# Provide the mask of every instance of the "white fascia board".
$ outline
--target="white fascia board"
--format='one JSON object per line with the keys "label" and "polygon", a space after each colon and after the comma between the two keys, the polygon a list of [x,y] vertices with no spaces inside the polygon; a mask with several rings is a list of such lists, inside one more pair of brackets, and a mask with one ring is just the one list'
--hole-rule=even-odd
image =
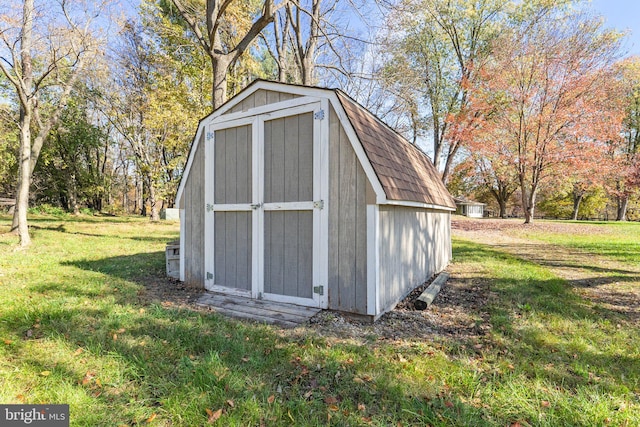
{"label": "white fascia board", "polygon": [[376,195],[376,204],[385,204],[388,202],[383,188],[371,164],[353,127],[350,122],[342,105],[335,92],[331,91],[329,94],[329,99],[336,113],[356,155],[360,163],[363,168],[368,179],[371,184]]}
{"label": "white fascia board", "polygon": [[[265,90],[290,94],[306,97],[326,98],[328,93],[334,93],[331,89],[314,88],[290,85],[277,82],[263,81],[258,81],[242,91],[221,107],[212,113],[208,118],[216,118],[224,114],[236,106],[244,100],[259,90]],[[255,107],[243,112],[233,113],[226,114],[230,116],[243,113],[258,114],[262,114],[258,110],[268,106],[280,104],[287,101],[279,101],[281,102],[269,104],[259,107]],[[279,108],[269,108],[267,109],[274,110]]]}
{"label": "white fascia board", "polygon": [[449,211],[453,212],[457,209],[453,208],[439,205],[430,204],[419,202],[411,201],[407,201],[387,200],[384,204],[396,206],[413,207],[428,209]]}
{"label": "white fascia board", "polygon": [[173,206],[179,208],[181,199],[186,183],[198,146],[200,138],[202,133],[206,127],[205,123],[207,120],[205,119],[200,122],[194,138],[191,145],[191,150],[190,150],[186,165],[183,171],[182,177],[178,188],[175,201]]}

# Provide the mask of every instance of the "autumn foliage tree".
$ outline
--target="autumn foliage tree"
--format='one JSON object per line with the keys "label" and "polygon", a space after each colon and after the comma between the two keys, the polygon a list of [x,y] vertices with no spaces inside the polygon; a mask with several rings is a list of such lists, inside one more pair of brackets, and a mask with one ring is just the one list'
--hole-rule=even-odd
{"label": "autumn foliage tree", "polygon": [[475,64],[484,60],[494,37],[499,33],[509,2],[501,0],[405,0],[398,2],[388,20],[389,33],[383,42],[387,53],[386,63],[379,75],[388,90],[397,98],[396,102],[401,104],[412,129],[414,143],[419,138],[430,137],[432,141],[434,166],[442,172],[442,177],[445,183],[463,142],[451,129],[451,117],[458,115],[468,107],[470,82],[478,78]]}
{"label": "autumn foliage tree", "polygon": [[469,141],[495,141],[498,145],[496,153],[505,158],[502,164],[512,165],[522,193],[522,204],[526,224],[533,221],[537,195],[541,184],[563,168],[580,153],[590,149],[595,142],[610,140],[619,127],[611,126],[611,120],[615,120],[615,114],[602,114],[603,101],[607,99],[607,87],[612,78],[611,70],[618,48],[618,34],[603,30],[601,21],[568,9],[543,7],[537,10],[528,10],[519,17],[493,43],[491,57],[478,68],[479,77],[470,82],[473,98],[467,115],[480,119],[469,120],[471,131],[465,134]]}
{"label": "autumn foliage tree", "polygon": [[624,115],[621,131],[617,138],[611,139],[608,153],[611,166],[610,181],[608,187],[610,192],[615,197],[617,208],[616,219],[620,221],[626,220],[628,204],[631,196],[640,190],[640,58],[633,57],[619,63],[618,68],[618,81],[620,90],[614,96],[623,103],[621,109]]}

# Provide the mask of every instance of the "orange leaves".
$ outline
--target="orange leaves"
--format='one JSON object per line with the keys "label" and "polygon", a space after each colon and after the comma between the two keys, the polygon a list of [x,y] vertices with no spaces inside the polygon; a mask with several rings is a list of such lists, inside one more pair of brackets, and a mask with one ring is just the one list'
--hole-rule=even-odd
{"label": "orange leaves", "polygon": [[275,397],[274,395],[270,395],[267,399],[267,400],[269,404],[273,404],[274,400],[275,402]]}
{"label": "orange leaves", "polygon": [[212,410],[208,408],[204,411],[206,411],[208,418],[208,423],[211,424],[215,423],[221,416],[222,414],[222,409],[219,409],[215,411],[212,411]]}

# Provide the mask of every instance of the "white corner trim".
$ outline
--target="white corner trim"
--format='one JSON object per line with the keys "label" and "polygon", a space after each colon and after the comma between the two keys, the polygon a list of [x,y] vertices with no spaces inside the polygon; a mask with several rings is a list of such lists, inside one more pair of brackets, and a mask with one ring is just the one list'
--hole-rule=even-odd
{"label": "white corner trim", "polygon": [[380,282],[379,281],[380,262],[379,255],[379,209],[378,205],[366,205],[367,225],[367,315],[377,316],[380,310],[379,291]]}
{"label": "white corner trim", "polygon": [[449,211],[453,213],[456,209],[454,208],[438,205],[423,203],[422,202],[406,201],[388,200],[384,203],[379,204],[385,204],[394,206],[413,207],[428,209]]}
{"label": "white corner trim", "polygon": [[185,209],[180,209],[179,212],[180,223],[179,246],[179,260],[180,264],[179,267],[179,280],[184,283],[185,277],[185,237],[186,233],[185,226]]}

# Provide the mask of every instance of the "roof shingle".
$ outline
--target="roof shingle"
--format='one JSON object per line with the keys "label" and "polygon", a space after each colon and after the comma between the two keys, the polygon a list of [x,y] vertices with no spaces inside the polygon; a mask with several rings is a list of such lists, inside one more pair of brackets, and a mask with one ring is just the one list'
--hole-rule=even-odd
{"label": "roof shingle", "polygon": [[439,175],[428,156],[400,135],[384,124],[368,111],[340,91],[336,91],[339,99],[385,192],[386,196],[389,200],[418,202],[455,209],[455,202],[442,182]]}

